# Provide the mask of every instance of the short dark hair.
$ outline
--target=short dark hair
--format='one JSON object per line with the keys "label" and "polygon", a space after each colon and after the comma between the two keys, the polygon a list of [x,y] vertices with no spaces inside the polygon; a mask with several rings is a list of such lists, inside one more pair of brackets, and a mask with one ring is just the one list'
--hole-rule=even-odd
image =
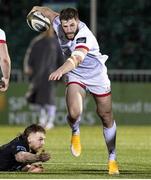
{"label": "short dark hair", "polygon": [[42,132],[42,133],[46,134],[46,133],[45,129],[41,126],[36,124],[31,124],[33,125],[28,126],[24,131],[22,135],[23,137],[27,139],[27,137],[28,137],[30,133]]}
{"label": "short dark hair", "polygon": [[74,18],[75,19],[79,19],[79,17],[78,10],[73,8],[65,8],[67,9],[63,9],[60,13],[60,17],[59,15],[60,21],[63,20],[68,20]]}

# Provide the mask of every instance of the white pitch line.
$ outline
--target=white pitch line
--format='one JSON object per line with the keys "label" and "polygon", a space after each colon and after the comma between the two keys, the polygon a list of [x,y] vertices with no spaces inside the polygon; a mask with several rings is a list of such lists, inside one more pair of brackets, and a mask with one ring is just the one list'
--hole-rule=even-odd
{"label": "white pitch line", "polygon": [[76,163],[72,163],[68,162],[70,163],[66,162],[46,162],[42,164],[55,165],[80,165],[85,166],[83,165],[90,166],[105,166],[108,164],[94,163],[83,163],[85,162],[81,163],[82,162]]}

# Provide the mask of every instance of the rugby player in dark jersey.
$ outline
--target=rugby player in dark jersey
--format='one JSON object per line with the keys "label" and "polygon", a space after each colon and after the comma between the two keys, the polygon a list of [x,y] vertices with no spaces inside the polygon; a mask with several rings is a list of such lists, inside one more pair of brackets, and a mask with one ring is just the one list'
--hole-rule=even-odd
{"label": "rugby player in dark jersey", "polygon": [[8,143],[1,146],[0,149],[0,171],[18,171],[33,172],[37,173],[38,172],[43,172],[44,170],[42,165],[41,162],[45,162],[49,160],[51,158],[50,157],[49,153],[43,152],[39,153],[42,148],[45,142],[45,136],[46,132],[44,128],[38,125],[34,124],[32,124],[25,129],[23,133]]}

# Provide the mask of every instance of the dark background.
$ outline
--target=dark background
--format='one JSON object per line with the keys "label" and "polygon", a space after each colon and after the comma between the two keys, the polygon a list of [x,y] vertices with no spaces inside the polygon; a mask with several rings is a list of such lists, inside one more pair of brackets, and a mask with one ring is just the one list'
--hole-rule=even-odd
{"label": "dark background", "polygon": [[[109,69],[151,69],[151,52],[150,54],[151,47],[151,1],[147,0],[124,0],[126,1],[118,0],[98,0],[97,11],[97,37],[100,47],[102,54],[108,54],[111,58],[107,61],[107,65]],[[29,29],[29,28],[26,22],[26,17],[28,13],[34,5],[40,5],[44,2],[41,0],[21,0],[23,1],[15,0],[0,0],[0,27],[5,30],[7,37],[7,41],[12,61],[12,68],[18,69],[22,69],[23,64],[23,60],[26,49],[29,44],[31,40],[37,33]],[[90,23],[90,1],[84,0],[78,0],[78,8],[81,20],[85,22],[89,27]]]}

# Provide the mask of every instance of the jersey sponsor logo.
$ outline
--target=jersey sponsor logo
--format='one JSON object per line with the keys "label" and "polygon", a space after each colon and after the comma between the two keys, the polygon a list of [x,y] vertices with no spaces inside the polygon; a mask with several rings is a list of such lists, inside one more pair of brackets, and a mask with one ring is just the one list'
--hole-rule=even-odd
{"label": "jersey sponsor logo", "polygon": [[78,38],[76,41],[76,44],[81,43],[86,43],[86,37],[80,37],[82,38]]}
{"label": "jersey sponsor logo", "polygon": [[23,146],[17,146],[16,149],[17,147],[17,151],[25,151],[26,152],[27,151],[25,147]]}

